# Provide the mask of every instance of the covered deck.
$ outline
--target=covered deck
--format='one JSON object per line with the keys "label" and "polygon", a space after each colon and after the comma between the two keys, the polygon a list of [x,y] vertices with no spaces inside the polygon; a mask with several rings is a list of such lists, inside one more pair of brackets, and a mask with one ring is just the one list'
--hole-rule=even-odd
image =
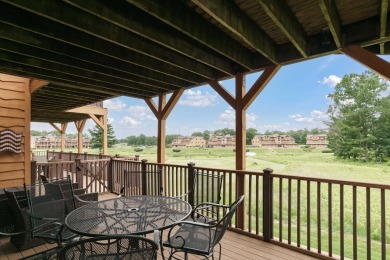
{"label": "covered deck", "polygon": [[[240,207],[233,227],[246,236],[238,236],[244,252],[252,252],[243,241],[252,240],[251,236],[266,241],[254,255],[264,250],[275,250],[287,255],[302,256],[275,246],[275,244],[323,258],[357,258],[363,256],[387,259],[389,250],[387,229],[389,216],[386,205],[389,200],[389,185],[377,185],[293,176],[273,175],[270,169],[259,172],[246,171],[246,110],[282,66],[332,54],[347,55],[380,75],[385,79],[390,80],[390,64],[376,55],[389,55],[389,0],[328,0],[308,1],[286,0],[237,0],[227,1],[181,0],[159,1],[152,0],[102,1],[64,0],[42,1],[18,0],[0,0],[1,15],[0,22],[0,131],[10,130],[22,136],[18,146],[22,153],[0,155],[0,188],[23,185],[35,180],[36,167],[31,164],[30,141],[30,122],[49,122],[64,138],[68,123],[75,123],[80,141],[87,117],[92,119],[107,133],[107,111],[103,109],[91,109],[88,105],[115,97],[126,96],[144,100],[158,120],[157,165],[109,158],[85,160],[79,159],[46,164],[40,168],[67,170],[82,185],[92,191],[117,193],[125,181],[124,174],[134,167],[142,170],[144,181],[157,181],[144,174],[156,169],[162,174],[165,195],[172,196],[184,189],[186,176],[194,169],[224,174],[227,181],[223,191],[223,203],[230,203],[235,196],[246,195],[246,203]],[[165,165],[165,143],[166,121],[184,91],[205,84],[210,85],[235,111],[236,145],[235,170],[203,168],[199,165]],[[228,92],[220,81],[235,78],[235,93]],[[234,247],[238,234],[230,233],[225,241],[227,250]],[[252,86],[246,86],[246,74],[262,72]],[[143,194],[149,193],[152,185],[147,184],[134,191]],[[367,210],[360,212],[356,202],[364,199]],[[379,223],[380,229],[375,235],[371,234],[372,223]],[[344,213],[345,199],[351,200],[353,207]],[[364,216],[363,234],[357,227],[362,223],[358,216]],[[91,182],[91,175],[100,175],[99,182]],[[107,141],[103,139],[103,153],[107,154]],[[182,186],[175,185],[173,180],[182,180]]]}

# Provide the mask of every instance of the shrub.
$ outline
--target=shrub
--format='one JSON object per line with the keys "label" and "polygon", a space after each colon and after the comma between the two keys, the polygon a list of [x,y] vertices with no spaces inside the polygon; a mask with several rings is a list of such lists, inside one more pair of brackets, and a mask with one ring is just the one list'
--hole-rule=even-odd
{"label": "shrub", "polygon": [[174,149],[171,151],[176,152],[181,152],[181,149]]}
{"label": "shrub", "polygon": [[141,148],[134,148],[134,151],[137,152],[142,152],[144,150]]}
{"label": "shrub", "polygon": [[334,152],[330,149],[326,149],[321,151],[323,153],[332,153]]}

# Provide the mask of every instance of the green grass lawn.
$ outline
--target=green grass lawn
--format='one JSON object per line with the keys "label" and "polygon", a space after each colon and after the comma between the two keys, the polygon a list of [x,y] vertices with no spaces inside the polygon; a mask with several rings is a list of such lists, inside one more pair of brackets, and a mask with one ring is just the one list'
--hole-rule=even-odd
{"label": "green grass lawn", "polygon": [[[248,148],[256,155],[246,157],[247,170],[260,172],[266,168],[274,169],[274,174],[280,174],[304,176],[319,178],[344,180],[358,182],[390,184],[390,162],[378,164],[339,160],[331,153],[322,153],[322,149],[315,149],[310,152],[300,148],[288,149],[283,148],[271,149]],[[301,192],[301,204],[300,208],[301,220],[301,244],[307,244],[307,198],[310,197],[311,212],[310,221],[311,225],[310,234],[312,248],[317,248],[317,216],[321,214],[321,246],[323,251],[328,251],[328,206],[329,196],[327,184],[322,184],[320,193],[321,213],[317,213],[317,184],[312,182],[310,194],[306,192],[306,183],[302,181]],[[174,152],[172,148],[166,148],[166,163],[171,164],[185,165],[190,162],[194,162],[199,167],[226,169],[235,169],[235,153],[232,148],[181,148],[179,152]],[[380,244],[381,235],[380,216],[380,191],[374,188],[371,192],[371,221],[372,259],[381,259]],[[366,259],[366,193],[366,188],[357,188],[357,217],[358,259]],[[332,245],[334,254],[340,255],[340,198],[340,185],[333,185],[331,194],[333,231],[332,229]],[[352,187],[345,186],[344,199],[345,256],[352,259]],[[143,148],[143,152],[134,152],[134,147],[109,148],[109,154],[113,155],[117,154],[129,156],[139,154],[141,159],[146,159],[150,162],[156,162],[156,148]],[[292,215],[291,219],[292,227],[291,241],[295,242],[297,237],[297,182],[292,181]],[[279,184],[278,179],[274,185],[274,236],[279,237]],[[282,211],[283,239],[287,239],[287,198],[288,186],[285,179],[282,184],[283,202]],[[250,206],[247,200],[247,207],[252,209],[252,220],[251,229],[255,230],[255,211],[258,206],[253,201]],[[386,228],[387,232],[386,239],[390,242],[390,210],[386,210]],[[390,190],[386,194],[386,209],[390,209]],[[251,195],[253,199],[257,192],[261,197],[262,187],[256,190],[254,188]],[[84,150],[89,153],[98,153],[98,150]],[[388,243],[387,252],[390,252],[390,247]],[[263,219],[260,219],[260,228]],[[247,181],[247,191],[249,186]],[[263,215],[260,211],[259,216]]]}

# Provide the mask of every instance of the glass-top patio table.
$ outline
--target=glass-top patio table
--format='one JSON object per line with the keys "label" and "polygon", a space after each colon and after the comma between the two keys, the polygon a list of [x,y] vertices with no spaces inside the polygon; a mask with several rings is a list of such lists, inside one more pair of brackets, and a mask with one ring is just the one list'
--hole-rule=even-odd
{"label": "glass-top patio table", "polygon": [[65,223],[68,228],[75,233],[80,235],[93,237],[105,235],[124,234],[145,234],[159,231],[169,227],[175,223],[188,217],[192,209],[189,203],[177,198],[158,196],[132,196],[128,197],[123,197],[95,202],[79,208],[71,212],[65,219]]}

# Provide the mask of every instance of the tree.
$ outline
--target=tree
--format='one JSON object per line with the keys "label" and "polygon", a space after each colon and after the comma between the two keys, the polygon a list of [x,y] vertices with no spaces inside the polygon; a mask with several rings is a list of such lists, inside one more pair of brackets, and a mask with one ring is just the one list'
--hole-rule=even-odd
{"label": "tree", "polygon": [[376,149],[375,145],[378,140],[377,130],[381,123],[379,120],[383,113],[381,106],[383,100],[381,94],[387,87],[383,80],[377,75],[370,71],[366,71],[361,74],[353,74],[345,75],[341,81],[336,85],[334,93],[330,94],[329,97],[333,102],[328,109],[328,114],[331,120],[327,123],[329,126],[329,145],[333,150],[336,156],[346,158],[365,159],[367,162],[370,158],[370,152]]}
{"label": "tree", "polygon": [[[92,148],[97,148],[100,150],[101,150],[103,146],[102,142],[103,140],[103,132],[101,128],[97,125],[95,125],[95,126],[92,130],[90,129],[88,130],[91,136],[91,140]],[[107,145],[110,149],[116,142],[116,140],[113,128],[111,124],[107,124]]]}
{"label": "tree", "polygon": [[193,137],[203,137],[203,133],[201,132],[194,132],[190,135]]}
{"label": "tree", "polygon": [[252,128],[248,128],[247,130],[246,128],[246,143],[247,145],[251,145],[252,144],[252,140],[255,136],[257,133],[257,129]]}

